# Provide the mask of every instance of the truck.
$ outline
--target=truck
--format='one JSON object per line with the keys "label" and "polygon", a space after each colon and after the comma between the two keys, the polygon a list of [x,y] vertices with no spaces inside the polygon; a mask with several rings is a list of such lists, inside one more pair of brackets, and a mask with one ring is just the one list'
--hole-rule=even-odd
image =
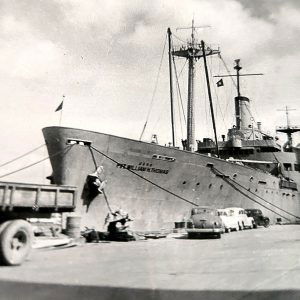
{"label": "truck", "polygon": [[10,266],[22,264],[31,252],[34,237],[32,227],[28,221],[31,218],[50,218],[52,213],[74,212],[76,206],[77,192],[77,188],[73,186],[64,186],[9,182],[0,182],[0,264]]}

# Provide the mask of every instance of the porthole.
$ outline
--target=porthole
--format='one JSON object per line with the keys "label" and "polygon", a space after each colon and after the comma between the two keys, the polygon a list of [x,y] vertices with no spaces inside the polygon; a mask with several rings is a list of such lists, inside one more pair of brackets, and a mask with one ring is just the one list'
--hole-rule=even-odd
{"label": "porthole", "polygon": [[234,174],[233,175],[233,179],[236,179],[237,175],[236,173]]}
{"label": "porthole", "polygon": [[220,185],[220,190],[224,189],[223,188],[223,185]]}
{"label": "porthole", "polygon": [[183,185],[186,184],[186,181],[183,181],[182,183]]}
{"label": "porthole", "polygon": [[209,184],[209,189],[211,189],[212,185],[212,183]]}
{"label": "porthole", "polygon": [[249,180],[250,180],[251,183],[254,179],[254,177],[252,175]]}
{"label": "porthole", "polygon": [[199,186],[200,185],[199,181],[196,185],[197,186]]}

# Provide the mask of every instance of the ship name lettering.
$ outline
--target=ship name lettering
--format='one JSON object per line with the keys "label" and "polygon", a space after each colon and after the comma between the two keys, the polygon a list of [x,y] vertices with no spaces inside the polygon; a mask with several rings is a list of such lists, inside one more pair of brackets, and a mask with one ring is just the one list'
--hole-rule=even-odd
{"label": "ship name lettering", "polygon": [[134,171],[150,172],[154,173],[163,174],[168,174],[169,172],[169,170],[163,169],[161,169],[150,167],[137,166],[128,164],[117,163],[116,167],[118,168],[131,170]]}

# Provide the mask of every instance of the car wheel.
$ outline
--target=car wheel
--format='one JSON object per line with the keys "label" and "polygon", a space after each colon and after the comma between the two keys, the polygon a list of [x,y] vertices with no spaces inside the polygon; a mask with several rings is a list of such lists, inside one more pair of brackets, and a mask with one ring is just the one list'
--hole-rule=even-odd
{"label": "car wheel", "polygon": [[225,232],[228,233],[232,232],[231,231],[231,228],[225,228]]}
{"label": "car wheel", "polygon": [[241,223],[239,226],[240,231],[241,230],[244,230],[244,223]]}
{"label": "car wheel", "polygon": [[221,237],[221,233],[218,233],[216,236],[217,239],[220,239]]}
{"label": "car wheel", "polygon": [[238,222],[237,225],[235,228],[236,231],[239,231],[240,229]]}

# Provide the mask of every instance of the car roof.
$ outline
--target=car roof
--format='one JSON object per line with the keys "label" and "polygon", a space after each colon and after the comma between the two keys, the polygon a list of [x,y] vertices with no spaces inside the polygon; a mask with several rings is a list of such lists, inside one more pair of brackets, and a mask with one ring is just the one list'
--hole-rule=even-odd
{"label": "car roof", "polygon": [[240,210],[243,209],[244,211],[244,208],[238,207],[229,207],[224,209],[227,209],[225,210],[229,209],[234,210],[232,209],[236,210]]}

